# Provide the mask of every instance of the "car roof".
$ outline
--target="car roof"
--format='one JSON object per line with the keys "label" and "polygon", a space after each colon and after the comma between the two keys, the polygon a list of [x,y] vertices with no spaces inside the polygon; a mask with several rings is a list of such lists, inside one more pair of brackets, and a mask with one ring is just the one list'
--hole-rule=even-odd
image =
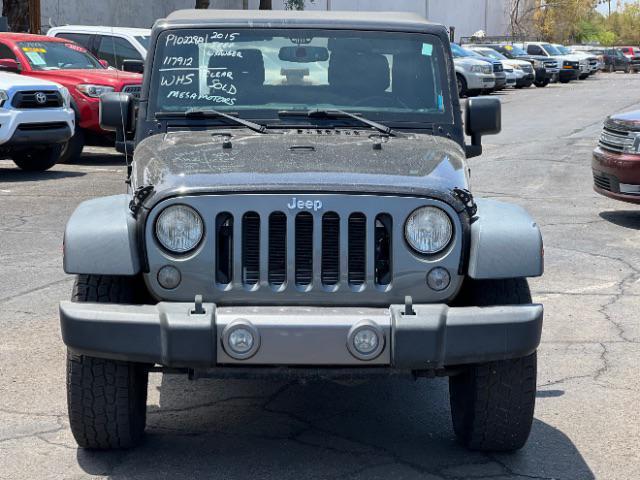
{"label": "car roof", "polygon": [[213,9],[205,10],[188,9],[175,11],[163,19],[159,20],[156,25],[162,27],[178,26],[182,27],[226,24],[236,27],[266,26],[271,27],[279,26],[284,27],[302,27],[334,29],[346,28],[401,31],[435,31],[439,33],[444,27],[429,21],[419,14],[402,12],[320,11],[281,11],[239,10],[217,10]]}
{"label": "car roof", "polygon": [[148,36],[152,33],[150,29],[125,27],[96,26],[80,25],[65,25],[63,26],[54,27],[49,31],[56,32],[81,32],[105,34],[109,34],[113,33],[118,34],[122,34],[136,36]]}
{"label": "car roof", "polygon": [[59,42],[67,43],[70,41],[67,39],[61,39],[54,37],[50,37],[45,35],[29,34],[25,33],[5,32],[0,32],[0,39],[8,40],[15,42],[36,41],[40,41]]}

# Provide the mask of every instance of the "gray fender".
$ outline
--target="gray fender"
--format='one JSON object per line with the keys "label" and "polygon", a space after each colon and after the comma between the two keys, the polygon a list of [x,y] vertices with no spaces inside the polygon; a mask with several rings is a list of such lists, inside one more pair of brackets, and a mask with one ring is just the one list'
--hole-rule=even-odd
{"label": "gray fender", "polygon": [[129,208],[130,195],[122,194],[83,201],[76,209],[67,223],[64,236],[64,272],[71,274],[91,274],[132,276],[140,272],[140,262],[136,237],[136,221]]}
{"label": "gray fender", "polygon": [[494,279],[524,277],[536,277],[542,275],[544,269],[543,264],[543,244],[540,229],[533,219],[522,207],[494,200],[482,199],[477,199],[477,217],[471,225],[470,254],[468,272],[469,276],[475,279]]}

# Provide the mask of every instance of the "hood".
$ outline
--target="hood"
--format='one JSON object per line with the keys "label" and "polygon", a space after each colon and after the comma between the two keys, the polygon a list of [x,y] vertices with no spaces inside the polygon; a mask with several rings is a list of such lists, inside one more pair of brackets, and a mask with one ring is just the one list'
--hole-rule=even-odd
{"label": "hood", "polygon": [[605,125],[609,125],[627,130],[633,131],[640,132],[640,110],[639,110],[629,112],[612,115],[606,119]]}
{"label": "hood", "polygon": [[17,90],[57,89],[61,87],[57,83],[44,79],[40,79],[15,73],[0,72],[0,88],[6,90],[10,89]]}
{"label": "hood", "polygon": [[531,66],[531,62],[529,62],[525,60],[512,59],[502,60],[504,66]]}
{"label": "hood", "polygon": [[67,70],[47,70],[34,72],[40,77],[64,84],[74,84],[91,83],[103,85],[112,86],[117,89],[126,84],[142,84],[142,75],[136,73],[126,72],[114,69],[69,69]]}
{"label": "hood", "polygon": [[477,57],[457,57],[459,58],[454,58],[454,64],[460,65],[463,66],[482,65],[486,65],[487,61],[479,58]]}
{"label": "hood", "polygon": [[[361,130],[291,130],[284,133],[262,134],[243,130],[183,131],[152,136],[141,142],[136,148],[132,174],[132,188],[154,185],[154,193],[149,200],[153,203],[170,196],[192,193],[284,191],[381,193],[444,197],[449,197],[453,188],[469,188],[463,150],[457,143],[443,137],[423,134],[411,134],[400,137],[384,137]],[[230,135],[231,148],[223,148],[223,144]]]}

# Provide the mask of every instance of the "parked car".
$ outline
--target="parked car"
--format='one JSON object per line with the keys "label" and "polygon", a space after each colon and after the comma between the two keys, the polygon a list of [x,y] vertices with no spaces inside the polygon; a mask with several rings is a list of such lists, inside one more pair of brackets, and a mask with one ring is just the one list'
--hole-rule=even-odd
{"label": "parked car", "polygon": [[640,69],[640,59],[634,59],[632,60],[626,57],[619,48],[608,48],[604,50],[603,57],[606,71],[613,73],[618,71],[622,71],[626,73],[637,73]]}
{"label": "parked car", "polygon": [[596,66],[596,71],[600,71],[604,70],[604,60],[603,56],[604,54],[604,50],[602,47],[587,45],[573,45],[568,47],[573,53],[583,53],[595,57],[597,61]]}
{"label": "parked car", "polygon": [[640,110],[613,115],[606,119],[598,144],[593,153],[592,168],[595,191],[605,196],[627,202],[640,204]]}
{"label": "parked car", "polygon": [[622,52],[629,60],[633,60],[639,58],[640,58],[640,50],[638,47],[628,46],[622,46],[618,47]]}
{"label": "parked car", "polygon": [[[526,279],[543,273],[543,245],[539,227],[521,206],[472,196],[466,159],[482,153],[481,136],[500,132],[500,101],[496,98],[469,98],[464,127],[447,29],[414,14],[359,12],[251,11],[181,10],[154,24],[144,87],[149,96],[140,100],[137,115],[129,95],[110,93],[101,98],[103,126],[119,133],[136,132],[127,193],[83,201],[73,213],[64,232],[64,269],[77,276],[71,301],[60,302],[61,335],[67,347],[67,396],[70,429],[80,447],[106,449],[132,447],[144,438],[148,371],[222,378],[368,378],[381,375],[416,377],[449,376],[453,431],[463,445],[479,451],[511,451],[523,447],[531,430],[536,394],[536,352],[541,336],[543,306],[533,303]],[[193,75],[191,83],[176,85],[166,68],[165,59],[192,59],[174,75]],[[202,64],[213,70],[220,81],[211,87],[207,76],[197,74]],[[292,68],[308,73],[304,82],[286,77]],[[491,69],[487,63],[470,59],[471,64]],[[314,45],[299,42],[312,37]]]}
{"label": "parked car", "polygon": [[[487,47],[481,47],[470,45],[466,49],[502,63],[504,68],[509,68],[514,72],[516,88],[527,88],[534,84],[535,78],[534,70],[532,65],[529,61],[514,59],[509,59],[495,50]],[[545,73],[542,74],[544,77]]]}
{"label": "parked car", "polygon": [[493,73],[493,66],[487,62],[476,58],[457,44],[452,43],[451,47],[456,74],[458,93],[460,97],[467,96],[475,96],[485,92],[489,92],[493,90],[495,86],[495,76]]}
{"label": "parked car", "polygon": [[106,61],[112,66],[118,69],[142,73],[144,60],[147,52],[150,33],[150,29],[117,27],[73,25],[67,25],[52,28],[47,32],[47,36],[71,40],[84,47],[98,58]]}
{"label": "parked car", "polygon": [[482,55],[472,50],[466,49],[464,50],[469,53],[474,57],[487,62],[492,65],[494,77],[495,77],[495,85],[492,91],[499,91],[505,88],[507,84],[507,76],[504,71],[504,67],[501,61]]}
{"label": "parked car", "polygon": [[568,83],[573,80],[577,80],[583,71],[588,71],[587,62],[574,56],[564,55],[549,43],[543,42],[528,42],[526,43],[517,45],[525,50],[529,55],[536,55],[544,57],[554,58],[558,60],[560,69],[559,74],[559,81],[562,83]]}
{"label": "parked car", "polygon": [[564,55],[571,55],[587,62],[587,69],[581,73],[580,78],[583,79],[595,74],[599,70],[597,57],[586,52],[582,51],[575,51],[563,45],[559,44],[553,44],[554,47]]}
{"label": "parked car", "polygon": [[99,96],[107,92],[127,92],[139,96],[141,87],[142,75],[110,69],[106,61],[100,61],[81,46],[67,39],[20,33],[0,33],[0,69],[17,73],[30,77],[53,81],[67,87],[71,96],[71,106],[76,115],[76,128],[73,136],[63,149],[61,161],[68,161],[79,157],[85,144],[85,132],[103,135],[107,133],[99,127]]}
{"label": "parked car", "polygon": [[492,44],[476,44],[477,47],[490,48],[505,56],[506,58],[511,59],[523,60],[529,62],[533,67],[535,71],[535,79],[534,84],[538,87],[546,87],[549,83],[558,81],[559,73],[560,70],[558,60],[544,56],[530,55],[521,48],[512,44],[500,44],[494,43]]}
{"label": "parked car", "polygon": [[[58,161],[64,145],[73,135],[75,124],[74,113],[70,106],[70,95],[67,88],[50,81],[0,71],[0,155],[11,158],[17,166],[24,170],[33,171],[41,171],[49,169]],[[3,64],[0,59],[0,69]]]}

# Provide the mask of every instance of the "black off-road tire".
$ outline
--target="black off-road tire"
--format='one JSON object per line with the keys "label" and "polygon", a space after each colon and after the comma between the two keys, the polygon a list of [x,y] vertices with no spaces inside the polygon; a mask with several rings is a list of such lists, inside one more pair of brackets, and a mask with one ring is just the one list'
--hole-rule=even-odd
{"label": "black off-road tire", "polygon": [[[148,377],[148,371],[145,365],[99,358],[67,352],[67,390],[68,412],[71,430],[75,439],[80,447],[94,449],[117,449],[134,447],[143,439],[146,420],[146,408]],[[135,297],[134,279],[127,277],[88,275],[79,275],[75,282],[71,300],[78,302],[119,303],[132,303]]]}
{"label": "black off-road tire", "polygon": [[[468,366],[460,373],[449,378],[450,403],[454,431],[459,441],[469,449],[483,451],[512,451],[522,448],[526,442],[530,433],[534,414],[536,390],[536,352],[525,357],[491,362]],[[468,281],[456,301],[457,305],[473,305],[480,306],[526,304],[531,302],[531,295],[526,279],[516,279],[477,281]]]}
{"label": "black off-road tire", "polygon": [[55,165],[59,161],[62,149],[62,145],[50,145],[42,147],[37,147],[28,149],[13,151],[10,156],[16,165],[21,169],[27,171],[44,171],[49,169]]}
{"label": "black off-road tire", "polygon": [[546,79],[540,81],[536,81],[535,84],[535,86],[539,88],[543,88],[548,86],[550,82],[550,79],[546,78]]}

